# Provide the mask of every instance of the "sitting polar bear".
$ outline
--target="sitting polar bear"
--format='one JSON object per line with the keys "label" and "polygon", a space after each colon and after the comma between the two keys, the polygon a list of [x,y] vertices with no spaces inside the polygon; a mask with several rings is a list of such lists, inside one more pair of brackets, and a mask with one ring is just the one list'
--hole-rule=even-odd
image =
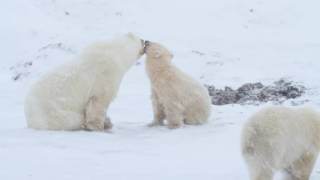
{"label": "sitting polar bear", "polygon": [[272,180],[274,172],[281,170],[285,172],[289,180],[308,180],[313,168],[315,162],[317,158],[320,146],[320,115],[312,110],[307,108],[295,109],[275,106],[264,109],[253,115],[245,125],[242,134],[242,154],[248,166],[251,178],[251,180]]}
{"label": "sitting polar bear", "polygon": [[154,113],[154,119],[150,126],[163,125],[164,118],[167,120],[169,128],[179,128],[183,123],[190,124],[201,124],[207,122],[210,114],[211,106],[210,98],[206,89],[198,82],[180,70],[171,63],[173,56],[164,46],[157,43],[146,41],[145,47],[146,59],[146,71],[151,81],[152,93],[152,102]]}
{"label": "sitting polar bear", "polygon": [[121,81],[127,70],[140,58],[143,53],[144,41],[130,33],[126,35],[115,39],[109,42],[101,42],[95,43],[84,50],[80,57],[73,64],[63,65],[52,72],[46,75],[38,82],[34,84],[26,98],[25,107],[25,113],[28,127],[36,129],[59,130],[76,130],[83,129],[99,131],[104,129],[111,128],[112,124],[106,114],[108,107],[116,95]]}

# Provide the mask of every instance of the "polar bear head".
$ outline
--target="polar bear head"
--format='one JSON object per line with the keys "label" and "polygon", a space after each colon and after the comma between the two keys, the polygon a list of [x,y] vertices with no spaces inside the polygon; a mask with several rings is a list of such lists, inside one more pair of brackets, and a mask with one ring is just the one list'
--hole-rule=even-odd
{"label": "polar bear head", "polygon": [[135,44],[138,51],[138,57],[141,57],[144,53],[144,48],[145,44],[144,40],[136,36],[132,33],[127,33],[126,36],[129,41],[130,43],[130,41],[134,44]]}
{"label": "polar bear head", "polygon": [[158,59],[162,61],[171,61],[173,57],[173,54],[166,48],[162,45],[158,43],[147,41],[146,40],[144,50],[146,54],[148,59]]}
{"label": "polar bear head", "polygon": [[111,51],[118,56],[119,56],[123,59],[128,59],[126,58],[132,59],[133,57],[136,61],[137,60],[144,54],[144,40],[143,40],[140,38],[131,33],[128,33],[126,34],[113,39],[107,46],[108,51]]}

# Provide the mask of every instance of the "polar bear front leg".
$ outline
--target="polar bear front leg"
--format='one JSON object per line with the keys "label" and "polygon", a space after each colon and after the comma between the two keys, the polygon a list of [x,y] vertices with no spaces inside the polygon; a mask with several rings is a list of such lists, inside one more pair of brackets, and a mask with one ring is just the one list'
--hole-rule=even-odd
{"label": "polar bear front leg", "polygon": [[105,125],[107,125],[110,127],[112,127],[111,123],[109,118],[105,116],[105,108],[100,101],[102,100],[96,97],[97,96],[92,96],[89,100],[85,109],[85,118],[83,126],[84,129],[94,131],[102,131],[105,129]]}
{"label": "polar bear front leg", "polygon": [[163,105],[160,104],[158,97],[155,91],[152,91],[151,99],[152,101],[153,115],[153,119],[152,123],[151,123],[147,126],[151,127],[159,125],[164,125],[165,114],[164,111]]}
{"label": "polar bear front leg", "polygon": [[184,117],[183,116],[183,112],[179,106],[175,105],[165,105],[165,110],[166,118],[168,122],[168,128],[171,129],[175,129],[181,127],[183,125],[183,121]]}

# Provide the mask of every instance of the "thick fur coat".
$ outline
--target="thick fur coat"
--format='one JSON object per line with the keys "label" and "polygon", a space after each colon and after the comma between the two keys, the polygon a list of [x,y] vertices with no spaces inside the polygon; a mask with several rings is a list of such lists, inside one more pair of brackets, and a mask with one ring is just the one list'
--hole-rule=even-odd
{"label": "thick fur coat", "polygon": [[110,128],[111,124],[110,120],[106,114],[108,107],[116,96],[119,86],[124,75],[127,71],[140,57],[143,53],[144,42],[130,33],[126,35],[107,42],[97,42],[86,48],[79,58],[73,63],[61,66],[46,75],[33,85],[29,93],[26,98],[25,105],[25,114],[28,127],[36,129],[57,130],[77,130],[81,129],[96,130],[102,130],[106,128]]}
{"label": "thick fur coat", "polygon": [[287,180],[308,180],[313,168],[315,162],[317,158],[320,146],[320,115],[316,112],[309,108],[302,108],[296,109],[278,106],[265,108],[254,114],[244,126],[242,134],[242,154],[248,166],[249,172],[252,180],[272,180],[274,173],[278,171],[285,171]]}
{"label": "thick fur coat", "polygon": [[207,122],[210,115],[211,107],[210,96],[209,98],[208,92],[204,86],[176,67],[172,62],[173,54],[163,46],[157,43],[149,42],[146,46],[145,50],[146,56],[146,71],[151,82],[152,98],[151,96],[154,113],[154,118],[150,126],[159,125],[163,125],[163,122],[166,118],[169,128],[177,128],[184,124],[201,124]]}

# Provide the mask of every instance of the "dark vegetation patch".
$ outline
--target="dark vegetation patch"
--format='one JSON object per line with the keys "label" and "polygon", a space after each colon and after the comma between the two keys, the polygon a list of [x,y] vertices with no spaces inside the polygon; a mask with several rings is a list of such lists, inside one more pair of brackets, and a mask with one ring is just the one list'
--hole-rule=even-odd
{"label": "dark vegetation patch", "polygon": [[260,82],[254,83],[248,83],[244,84],[237,89],[233,89],[227,86],[223,89],[218,89],[211,85],[206,85],[207,88],[212,99],[212,104],[216,105],[237,104],[258,104],[272,101],[273,102],[281,103],[289,99],[294,99],[299,97],[304,94],[306,89],[303,85],[299,85],[291,81],[281,79],[276,81],[271,85],[264,85]]}

